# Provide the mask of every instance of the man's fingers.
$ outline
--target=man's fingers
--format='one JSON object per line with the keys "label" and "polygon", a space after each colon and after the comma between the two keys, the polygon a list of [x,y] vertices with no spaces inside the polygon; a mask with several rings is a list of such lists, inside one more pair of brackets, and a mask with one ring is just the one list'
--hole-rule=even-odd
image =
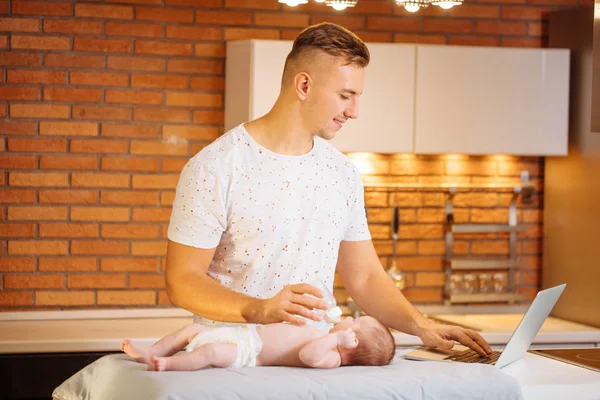
{"label": "man's fingers", "polygon": [[290,301],[293,303],[303,306],[309,309],[313,309],[314,308],[326,310],[327,309],[327,305],[323,300],[317,299],[313,297],[299,294],[292,294]]}
{"label": "man's fingers", "polygon": [[485,350],[487,354],[489,354],[493,351],[489,345],[481,335],[475,331],[468,329],[470,330],[465,330],[465,333],[473,340],[483,349]]}
{"label": "man's fingers", "polygon": [[482,356],[486,356],[487,352],[476,342],[469,337],[461,328],[457,328],[458,330],[457,336],[457,340],[462,344],[470,348],[475,351],[480,355]]}
{"label": "man's fingers", "polygon": [[286,308],[287,313],[294,315],[300,315],[304,317],[318,321],[321,319],[309,309],[301,305],[290,303]]}
{"label": "man's fingers", "polygon": [[309,284],[303,283],[299,284],[291,285],[287,286],[292,293],[303,295],[301,294],[309,294],[319,298],[322,298],[324,294],[322,294],[320,290],[317,288]]}
{"label": "man's fingers", "polygon": [[288,322],[294,325],[301,326],[306,325],[306,320],[298,317],[286,312],[283,317],[281,321]]}

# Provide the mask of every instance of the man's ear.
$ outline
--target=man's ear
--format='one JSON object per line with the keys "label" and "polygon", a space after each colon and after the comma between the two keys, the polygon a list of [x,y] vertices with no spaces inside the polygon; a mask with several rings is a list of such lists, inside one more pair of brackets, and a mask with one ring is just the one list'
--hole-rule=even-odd
{"label": "man's ear", "polygon": [[313,84],[312,77],[306,72],[299,72],[295,77],[294,81],[294,85],[296,93],[301,100],[305,100],[309,94],[312,87],[312,82]]}

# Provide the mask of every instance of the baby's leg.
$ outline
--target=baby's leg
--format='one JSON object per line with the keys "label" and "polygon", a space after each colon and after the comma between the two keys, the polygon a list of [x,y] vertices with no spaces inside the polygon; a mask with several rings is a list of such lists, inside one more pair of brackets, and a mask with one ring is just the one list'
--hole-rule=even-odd
{"label": "baby's leg", "polygon": [[122,351],[123,351],[138,362],[147,363],[151,355],[162,356],[170,356],[183,349],[189,342],[189,338],[194,336],[206,329],[206,328],[198,324],[192,323],[179,330],[172,333],[164,337],[155,343],[150,347],[137,346],[127,339],[122,342]]}
{"label": "baby's leg", "polygon": [[150,356],[149,366],[149,370],[162,371],[189,371],[198,370],[210,366],[212,367],[223,368],[230,366],[236,359],[237,355],[237,345],[226,343],[209,343],[201,346],[190,352],[167,357],[162,357]]}

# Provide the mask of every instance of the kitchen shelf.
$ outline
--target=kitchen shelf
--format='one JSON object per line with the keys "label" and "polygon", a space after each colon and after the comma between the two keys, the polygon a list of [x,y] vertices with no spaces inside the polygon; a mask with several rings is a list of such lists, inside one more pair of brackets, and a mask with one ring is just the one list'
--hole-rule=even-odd
{"label": "kitchen shelf", "polygon": [[452,224],[451,226],[452,232],[457,233],[485,233],[522,232],[526,230],[526,227],[522,225],[515,225],[515,226],[499,224]]}
{"label": "kitchen shelf", "polygon": [[468,259],[453,258],[444,260],[444,265],[456,270],[472,270],[495,269],[503,269],[520,268],[526,265],[525,261],[521,260],[507,259]]}
{"label": "kitchen shelf", "polygon": [[450,297],[450,301],[453,303],[476,303],[499,302],[510,302],[508,303],[520,302],[526,300],[526,296],[520,293],[461,293],[459,294],[452,294]]}

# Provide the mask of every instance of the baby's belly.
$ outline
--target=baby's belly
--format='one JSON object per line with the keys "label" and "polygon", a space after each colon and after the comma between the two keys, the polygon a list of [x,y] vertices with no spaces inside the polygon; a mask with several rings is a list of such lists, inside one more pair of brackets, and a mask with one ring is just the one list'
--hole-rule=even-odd
{"label": "baby's belly", "polygon": [[263,342],[262,350],[257,359],[257,364],[261,365],[282,366],[294,366],[301,367],[305,366],[300,360],[299,355],[300,351],[304,346],[313,339],[322,335],[320,332],[312,328],[304,327],[299,328],[295,326],[283,324],[275,324],[277,325],[260,326],[258,332]]}

